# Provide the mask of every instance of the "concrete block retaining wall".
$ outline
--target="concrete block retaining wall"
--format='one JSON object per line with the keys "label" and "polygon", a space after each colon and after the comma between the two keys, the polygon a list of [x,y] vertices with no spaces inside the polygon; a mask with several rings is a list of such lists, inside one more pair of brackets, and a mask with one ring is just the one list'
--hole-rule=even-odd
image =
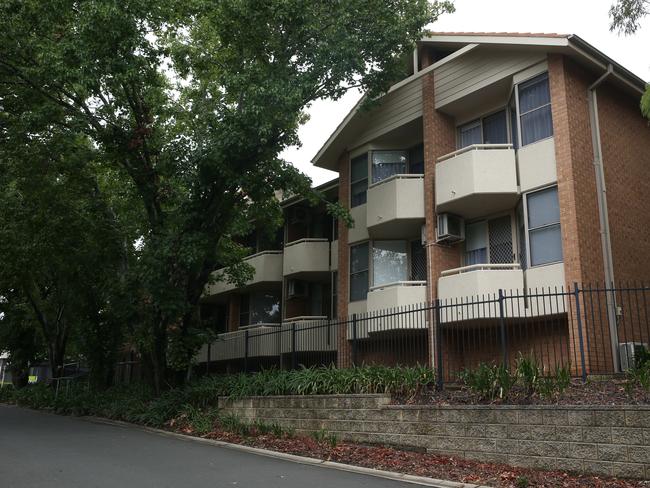
{"label": "concrete block retaining wall", "polygon": [[295,428],[298,433],[309,433],[322,429],[334,433],[342,440],[425,449],[429,452],[457,456],[469,459],[544,469],[564,470],[581,473],[650,479],[650,407],[638,406],[432,406],[390,405],[390,397],[383,395],[355,395],[349,396],[318,396],[252,397],[236,400],[220,399],[219,405],[224,411],[249,420],[257,419]]}

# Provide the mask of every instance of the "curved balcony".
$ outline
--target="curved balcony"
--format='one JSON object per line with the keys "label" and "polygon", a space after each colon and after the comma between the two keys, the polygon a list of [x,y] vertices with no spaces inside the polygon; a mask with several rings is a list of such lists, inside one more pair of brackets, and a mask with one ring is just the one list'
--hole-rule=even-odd
{"label": "curved balcony", "polygon": [[[252,279],[246,283],[243,287],[239,288],[233,283],[222,281],[207,285],[204,291],[204,296],[210,296],[222,294],[237,289],[245,289],[257,285],[282,282],[282,275],[283,251],[263,251],[250,256],[243,260],[254,268],[254,275]],[[215,273],[222,273],[225,269],[221,269]]]}
{"label": "curved balcony", "polygon": [[424,222],[425,217],[424,204],[424,176],[420,174],[396,174],[369,186],[367,193],[366,218],[366,223],[369,234],[375,238],[398,238],[413,235],[419,235],[421,226]]}
{"label": "curved balcony", "polygon": [[284,250],[283,272],[284,276],[307,279],[316,277],[330,271],[330,243],[328,239],[324,238],[305,238],[286,244]]}
{"label": "curved balcony", "polygon": [[436,213],[449,212],[467,218],[477,217],[513,207],[517,201],[518,193],[515,152],[511,144],[476,144],[464,148],[439,158],[436,165],[435,187]]}

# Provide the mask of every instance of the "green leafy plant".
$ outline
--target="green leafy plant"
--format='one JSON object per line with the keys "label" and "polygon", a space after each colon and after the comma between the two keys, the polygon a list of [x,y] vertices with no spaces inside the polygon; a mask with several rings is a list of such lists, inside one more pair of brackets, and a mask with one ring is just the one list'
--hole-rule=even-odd
{"label": "green leafy plant", "polygon": [[516,488],[528,488],[529,484],[529,483],[528,479],[524,476],[521,476],[517,478],[515,482]]}
{"label": "green leafy plant", "polygon": [[493,401],[498,398],[502,399],[506,399],[517,380],[517,373],[512,374],[504,365],[481,363],[474,370],[466,369],[460,375],[461,380],[469,390],[473,392],[482,400],[488,400]]}

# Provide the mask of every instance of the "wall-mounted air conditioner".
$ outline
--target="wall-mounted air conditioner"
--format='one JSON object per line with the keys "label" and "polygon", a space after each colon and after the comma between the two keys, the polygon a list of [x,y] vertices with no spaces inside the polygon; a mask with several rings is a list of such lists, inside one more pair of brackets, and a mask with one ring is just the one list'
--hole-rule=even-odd
{"label": "wall-mounted air conditioner", "polygon": [[465,228],[464,221],[462,218],[452,214],[443,213],[438,215],[437,219],[436,242],[443,242],[450,243],[462,241],[465,239]]}
{"label": "wall-mounted air conditioner", "polygon": [[287,292],[288,298],[292,298],[303,297],[307,296],[307,284],[303,281],[294,279],[290,279],[287,283]]}
{"label": "wall-mounted air conditioner", "polygon": [[647,344],[638,342],[626,342],[624,343],[619,343],[619,354],[621,369],[622,371],[626,371],[634,367],[637,356],[638,357],[642,350],[647,350]]}

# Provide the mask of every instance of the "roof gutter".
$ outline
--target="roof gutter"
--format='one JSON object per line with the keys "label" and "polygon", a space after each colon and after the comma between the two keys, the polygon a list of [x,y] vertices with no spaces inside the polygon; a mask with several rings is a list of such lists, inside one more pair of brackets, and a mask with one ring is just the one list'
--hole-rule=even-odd
{"label": "roof gutter", "polygon": [[[597,199],[599,212],[601,243],[602,249],[605,281],[609,286],[615,282],[610,230],[608,214],[607,194],[602,152],[601,136],[598,111],[597,88],[611,76],[615,75],[613,64],[609,63],[605,72],[593,83],[587,89],[593,152],[593,161],[596,179]],[[618,359],[618,336],[617,311],[614,294],[607,296],[608,313],[613,363],[616,372],[620,372],[620,365]]]}

